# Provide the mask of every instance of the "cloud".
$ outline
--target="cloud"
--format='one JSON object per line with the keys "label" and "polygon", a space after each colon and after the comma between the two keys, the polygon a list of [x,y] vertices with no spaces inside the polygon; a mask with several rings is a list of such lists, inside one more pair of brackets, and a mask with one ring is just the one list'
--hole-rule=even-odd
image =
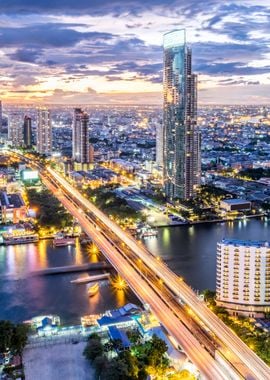
{"label": "cloud", "polygon": [[34,47],[39,46],[43,48],[48,48],[71,47],[84,40],[99,41],[105,41],[110,39],[114,36],[110,33],[88,32],[79,32],[73,29],[81,24],[45,23],[47,24],[36,24],[18,27],[0,27],[0,44],[2,48],[16,46],[20,47],[26,45]]}
{"label": "cloud", "polygon": [[[191,0],[188,3],[184,0],[173,0],[169,2],[162,0],[96,0],[78,0],[75,2],[72,0],[24,0],[23,2],[20,0],[1,0],[0,9],[0,13],[7,14],[59,14],[71,14],[75,15],[82,14],[100,15],[109,14],[114,14],[116,17],[126,13],[134,15],[138,15],[146,10],[150,10],[156,8],[163,8],[164,10],[175,9],[177,13],[181,12],[187,14],[195,14],[206,9],[203,1]],[[217,4],[220,0],[208,0],[208,6],[210,5]]]}

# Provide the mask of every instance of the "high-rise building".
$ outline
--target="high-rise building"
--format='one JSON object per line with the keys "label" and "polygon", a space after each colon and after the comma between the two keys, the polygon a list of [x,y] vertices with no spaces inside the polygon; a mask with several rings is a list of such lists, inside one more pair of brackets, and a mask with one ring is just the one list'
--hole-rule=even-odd
{"label": "high-rise building", "polygon": [[32,121],[30,116],[25,115],[24,119],[23,128],[23,138],[24,146],[27,148],[31,148],[32,146]]}
{"label": "high-rise building", "polygon": [[87,166],[90,161],[89,146],[89,115],[80,108],[74,108],[73,128],[72,143],[73,144],[72,155],[74,161],[79,164],[83,166]]}
{"label": "high-rise building", "polygon": [[42,108],[38,110],[37,136],[37,151],[38,153],[47,155],[51,153],[52,151],[52,133],[51,116],[50,111],[46,108]]}
{"label": "high-rise building", "polygon": [[245,315],[251,317],[263,317],[270,312],[270,243],[263,241],[245,241],[230,239],[223,239],[217,246],[217,262],[216,285],[216,300],[218,305],[227,309],[231,314],[238,315]]}
{"label": "high-rise building", "polygon": [[3,132],[2,129],[2,102],[0,99],[0,134],[1,136]]}
{"label": "high-rise building", "polygon": [[9,113],[8,118],[8,140],[11,145],[15,147],[17,147],[22,146],[23,142],[23,134],[22,117],[22,113],[19,111],[13,111]]}
{"label": "high-rise building", "polygon": [[159,168],[162,168],[163,166],[163,127],[162,123],[157,123],[156,126],[156,163]]}
{"label": "high-rise building", "polygon": [[166,196],[171,200],[179,198],[186,199],[193,197],[200,182],[200,136],[197,125],[197,76],[192,73],[192,61],[191,50],[186,43],[186,34],[185,30],[175,30],[164,35],[164,94],[163,117],[163,177]]}

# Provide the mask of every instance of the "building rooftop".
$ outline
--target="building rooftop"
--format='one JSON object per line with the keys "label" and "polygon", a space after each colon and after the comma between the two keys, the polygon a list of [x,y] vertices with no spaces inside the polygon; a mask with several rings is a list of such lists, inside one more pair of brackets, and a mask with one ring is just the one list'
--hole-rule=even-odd
{"label": "building rooftop", "polygon": [[109,333],[112,340],[120,340],[123,346],[123,348],[128,348],[132,345],[131,344],[125,331],[119,329],[115,326],[109,326]]}
{"label": "building rooftop", "polygon": [[225,199],[221,201],[223,202],[231,205],[235,205],[245,203],[251,203],[248,200],[244,199]]}
{"label": "building rooftop", "polygon": [[219,244],[223,244],[230,245],[238,246],[255,247],[259,248],[262,247],[270,247],[270,242],[266,241],[254,241],[248,240],[232,239],[228,239],[224,238]]}

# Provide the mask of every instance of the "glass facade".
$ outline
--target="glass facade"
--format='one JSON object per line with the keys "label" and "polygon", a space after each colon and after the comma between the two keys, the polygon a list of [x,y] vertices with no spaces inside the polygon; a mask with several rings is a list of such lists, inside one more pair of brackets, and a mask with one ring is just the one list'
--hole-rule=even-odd
{"label": "glass facade", "polygon": [[192,67],[191,52],[186,43],[186,39],[185,30],[177,30],[165,34],[163,46],[164,48],[164,72],[163,76],[164,92],[163,119],[163,134],[164,146],[163,167],[164,183],[166,196],[171,200],[179,198],[186,199],[193,197],[200,182],[200,136],[197,127],[197,77],[192,72]]}

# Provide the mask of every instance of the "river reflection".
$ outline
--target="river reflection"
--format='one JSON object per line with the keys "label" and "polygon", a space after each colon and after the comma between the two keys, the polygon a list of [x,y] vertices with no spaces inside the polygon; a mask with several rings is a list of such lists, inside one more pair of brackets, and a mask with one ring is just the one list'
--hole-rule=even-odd
{"label": "river reflection", "polygon": [[[64,323],[78,323],[81,316],[85,314],[94,314],[119,307],[128,302],[138,303],[136,297],[129,291],[114,290],[108,281],[103,283],[98,294],[89,298],[85,284],[78,285],[70,283],[70,281],[87,273],[79,273],[48,276],[31,276],[33,271],[50,267],[96,262],[99,260],[99,254],[93,253],[91,249],[82,248],[77,242],[76,247],[53,247],[52,242],[43,240],[36,244],[16,246],[0,247],[0,319],[10,319],[14,321],[23,321],[37,315],[53,313],[59,315]],[[159,229],[158,237],[145,240],[147,247],[155,254],[168,261],[168,265],[181,276],[195,289],[215,288],[215,269],[216,243],[224,237],[231,238],[259,240],[270,240],[269,233],[269,221],[253,219],[227,223],[186,226]]]}

